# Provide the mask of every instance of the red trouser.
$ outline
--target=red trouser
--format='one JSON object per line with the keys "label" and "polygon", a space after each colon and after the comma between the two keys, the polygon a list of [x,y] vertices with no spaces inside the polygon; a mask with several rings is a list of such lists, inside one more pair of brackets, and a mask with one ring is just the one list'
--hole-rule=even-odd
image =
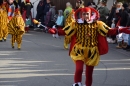
{"label": "red trouser", "polygon": [[29,31],[29,27],[25,27],[25,32],[28,32]]}
{"label": "red trouser", "polygon": [[[83,70],[84,62],[80,60],[78,60],[77,62],[76,60],[76,65],[75,76],[74,77],[75,83],[81,82],[82,80],[82,76]],[[92,84],[92,77],[94,66],[87,66],[86,64],[86,72],[85,70],[86,76],[86,83],[85,81],[86,86],[91,86]]]}

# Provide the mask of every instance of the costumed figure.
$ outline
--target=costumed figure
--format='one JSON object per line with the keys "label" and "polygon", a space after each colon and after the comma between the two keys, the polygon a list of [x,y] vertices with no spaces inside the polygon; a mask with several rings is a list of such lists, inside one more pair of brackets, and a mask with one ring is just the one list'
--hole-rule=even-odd
{"label": "costumed figure", "polygon": [[5,42],[8,35],[8,29],[7,25],[8,21],[7,12],[6,8],[3,2],[3,0],[0,0],[0,41],[1,43],[4,39]]}
{"label": "costumed figure", "polygon": [[12,48],[14,48],[15,40],[17,43],[17,48],[20,50],[21,49],[22,37],[25,32],[24,28],[25,26],[25,24],[20,12],[18,8],[17,7],[16,5],[15,13],[14,17],[9,21],[8,26],[9,34],[13,35],[12,36],[11,42]]}
{"label": "costumed figure", "polygon": [[[116,28],[112,29],[106,25],[106,24],[101,21],[97,20],[99,19],[99,15],[98,10],[97,12],[94,8],[86,7],[85,8],[81,8],[76,11],[75,12],[75,21],[71,23],[67,26],[62,29],[58,30],[53,29],[49,29],[49,31],[51,34],[55,34],[57,33],[60,35],[66,35],[69,37],[73,36],[75,33],[75,43],[74,41],[70,48],[70,56],[74,62],[76,67],[75,71],[74,80],[75,83],[71,86],[82,86],[81,81],[82,83],[82,76],[84,63],[86,65],[86,69],[85,74],[86,78],[85,83],[86,86],[92,86],[92,81],[93,71],[94,67],[98,65],[100,60],[100,55],[106,54],[108,51],[108,44],[106,38],[107,35],[115,35],[122,32],[126,33],[130,33],[130,31],[127,27],[122,29],[121,27],[120,29]],[[93,17],[93,13],[95,13],[95,14]],[[95,19],[94,17],[95,16]]]}
{"label": "costumed figure", "polygon": [[32,23],[32,17],[31,10],[33,7],[33,6],[30,1],[31,0],[24,0],[26,1],[22,2],[22,7],[21,8],[23,12],[22,11],[22,16],[25,22],[26,26],[25,27],[25,31],[28,32],[29,31],[29,27]]}
{"label": "costumed figure", "polygon": [[[74,11],[72,9],[72,12],[70,12],[66,20],[65,25],[66,26],[70,24],[70,23],[74,21],[74,16],[73,18],[74,14]],[[66,35],[65,34],[64,43],[64,48],[67,49],[68,49],[68,44],[70,44],[71,40],[71,38]]]}
{"label": "costumed figure", "polygon": [[8,16],[9,22],[11,20],[14,15],[15,11],[15,4],[16,6],[17,2],[13,0],[7,0],[7,4],[8,3],[6,7],[7,7]]}
{"label": "costumed figure", "polygon": [[[75,11],[80,8],[84,8],[84,1],[82,0],[77,0],[76,2],[76,6],[75,10],[71,10],[71,11],[66,17],[66,18],[65,22],[66,20],[65,25],[66,26],[72,22],[73,20],[74,22],[73,14],[74,16],[74,11]],[[69,45],[72,39],[74,42],[74,36],[71,37],[71,38],[66,35],[65,34],[64,43],[64,48],[67,49],[68,49],[68,43]]]}

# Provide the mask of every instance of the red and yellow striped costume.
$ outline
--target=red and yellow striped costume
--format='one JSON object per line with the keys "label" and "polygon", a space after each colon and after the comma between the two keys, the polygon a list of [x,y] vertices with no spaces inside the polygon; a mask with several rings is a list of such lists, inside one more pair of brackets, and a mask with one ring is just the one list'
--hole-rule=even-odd
{"label": "red and yellow striped costume", "polygon": [[[72,12],[71,11],[67,18],[65,24],[65,26],[69,25],[71,23],[74,21],[75,21],[73,17],[75,12],[74,11],[73,9]],[[67,49],[68,49],[68,44],[70,44],[71,40],[75,39],[74,38],[74,36],[71,37],[71,38],[66,35],[65,34],[64,43],[64,48]],[[84,8],[83,2],[81,5],[80,3],[80,6],[77,8]]]}
{"label": "red and yellow striped costume", "polygon": [[[74,19],[72,16],[74,16],[74,11],[73,11],[71,12],[70,12],[69,16],[67,18],[65,24],[66,27],[68,25],[75,20]],[[65,34],[64,41],[64,48],[67,49],[68,49],[68,44],[70,44],[71,38],[66,35]]]}
{"label": "red and yellow striped costume", "polygon": [[99,53],[97,45],[98,41],[97,39],[98,33],[102,35],[102,36],[106,36],[109,29],[110,28],[105,25],[107,24],[102,23],[104,22],[98,21],[96,22],[85,24],[84,23],[80,24],[76,22],[71,23],[71,25],[65,27],[64,30],[68,37],[70,37],[74,35],[75,33],[76,35],[76,43],[73,48],[71,52],[70,53],[71,58],[75,61],[80,60],[81,60],[87,65],[92,66],[96,66],[99,62],[100,58],[99,57]]}

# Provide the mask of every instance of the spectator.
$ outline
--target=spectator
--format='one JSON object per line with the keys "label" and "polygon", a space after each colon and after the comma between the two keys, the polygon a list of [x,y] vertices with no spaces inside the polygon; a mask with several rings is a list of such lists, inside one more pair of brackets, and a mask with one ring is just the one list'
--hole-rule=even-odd
{"label": "spectator", "polygon": [[87,7],[91,7],[97,9],[97,7],[95,3],[96,2],[88,2]]}
{"label": "spectator", "polygon": [[106,5],[107,1],[106,0],[102,0],[100,3],[101,6],[98,8],[98,10],[100,14],[100,20],[104,22],[105,24],[106,22],[107,17],[109,13],[108,7],[107,9]]}
{"label": "spectator", "polygon": [[[120,13],[119,10],[121,10],[123,4],[120,2],[119,2],[115,3],[115,4],[112,8],[108,18],[107,21],[107,25],[111,27],[111,28],[115,28],[118,21],[120,17]],[[111,36],[112,39],[110,39],[109,43],[116,43],[116,35]]]}
{"label": "spectator", "polygon": [[55,11],[55,7],[53,3],[54,2],[49,1],[51,2],[48,4],[50,4],[50,8],[48,12],[47,11],[46,16],[44,20],[45,20],[44,23],[45,25],[51,28],[55,23],[53,19],[54,19],[55,13],[56,9]]}
{"label": "spectator", "polygon": [[[128,44],[126,48],[124,48],[124,50],[129,51],[130,51],[130,33],[128,39]],[[130,3],[128,7],[129,11],[129,16],[127,24],[127,27],[130,27]]]}
{"label": "spectator", "polygon": [[46,2],[45,0],[40,0],[37,6],[37,7],[36,11],[37,9],[36,20],[40,21],[38,20],[40,20],[44,17],[43,14],[44,16],[43,12]]}
{"label": "spectator", "polygon": [[30,1],[31,0],[25,0],[25,2],[22,2],[22,7],[23,5],[22,10],[23,10],[22,15],[23,18],[25,23],[26,23],[25,31],[28,32],[29,31],[29,27],[32,23],[31,20],[32,22],[32,17],[31,10],[33,7],[33,6]]}
{"label": "spectator", "polygon": [[[70,2],[67,2],[66,5],[66,9],[64,11],[64,23],[63,23],[65,27],[67,25],[67,21],[66,21],[70,15],[72,11],[72,6]],[[67,49],[68,49],[68,45],[70,42],[70,38],[67,37],[67,35],[65,35],[64,42],[64,48]],[[70,20],[69,23],[71,22]]]}
{"label": "spectator", "polygon": [[[129,33],[128,39],[128,43],[126,47],[124,48],[123,49],[127,51],[130,51],[130,35]],[[126,25],[130,27],[130,17],[129,15],[129,20],[127,24],[129,25]]]}
{"label": "spectator", "polygon": [[58,17],[56,23],[56,25],[59,27],[57,28],[63,27],[63,18],[64,20],[63,12],[64,11],[60,10],[58,12]]}
{"label": "spectator", "polygon": [[50,0],[46,0],[47,4],[46,2],[43,12],[43,16],[44,16],[41,21],[42,24],[44,24],[46,17],[46,15],[49,10],[51,6],[50,5]]}
{"label": "spectator", "polygon": [[21,0],[13,0],[16,1],[18,4],[18,6],[21,6]]}
{"label": "spectator", "polygon": [[117,6],[119,5],[114,4],[111,9],[107,20],[107,24],[110,28],[111,27],[112,21],[116,12]]}
{"label": "spectator", "polygon": [[[119,11],[121,11],[120,14],[119,26],[126,27],[128,22],[129,16],[129,15],[128,11],[129,13],[128,4],[124,3],[122,7],[122,10]],[[118,46],[117,44],[116,48],[125,48],[127,46],[128,38],[128,34],[123,33],[122,32],[120,36],[120,33],[118,37],[117,35],[118,39]]]}
{"label": "spectator", "polygon": [[97,4],[96,6],[95,2],[91,2],[91,6],[96,9],[97,9]]}
{"label": "spectator", "polygon": [[50,7],[49,12],[51,12],[51,19],[49,20],[53,21],[53,19],[56,14],[56,10],[54,5],[52,1],[50,3]]}
{"label": "spectator", "polygon": [[67,2],[66,5],[66,9],[64,11],[64,26],[66,21],[66,20],[69,15],[72,11],[72,6],[70,2]]}
{"label": "spectator", "polygon": [[124,26],[125,27],[128,21],[128,14],[129,16],[128,11],[129,13],[128,4],[126,3],[124,3],[122,9],[120,17],[121,21],[120,19],[120,26]]}
{"label": "spectator", "polygon": [[[67,19],[63,19],[65,20],[64,24],[65,22],[65,26],[66,26],[75,20],[73,16],[74,16],[74,10],[76,10],[80,8],[84,8],[84,1],[82,0],[78,0],[76,1],[76,5],[75,9],[70,12],[68,16],[67,14]],[[72,47],[73,43],[75,43],[76,35],[75,33],[72,37],[67,37],[69,36],[65,35],[64,42],[64,48],[67,49],[68,49],[68,44],[70,44],[70,48],[73,48]],[[80,13],[76,14],[78,15],[78,18],[80,18]],[[65,13],[66,13],[66,12],[65,11]],[[71,50],[71,49],[70,49],[70,50]]]}
{"label": "spectator", "polygon": [[82,0],[77,0],[76,3],[75,11],[76,10],[80,8],[84,8],[84,1]]}

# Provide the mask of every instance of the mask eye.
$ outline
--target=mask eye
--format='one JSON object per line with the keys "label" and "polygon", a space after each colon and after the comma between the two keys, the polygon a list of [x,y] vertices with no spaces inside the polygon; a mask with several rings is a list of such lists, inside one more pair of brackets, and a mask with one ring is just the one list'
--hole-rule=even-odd
{"label": "mask eye", "polygon": [[89,13],[86,13],[86,15],[89,15]]}
{"label": "mask eye", "polygon": [[86,13],[83,13],[83,15],[86,15]]}
{"label": "mask eye", "polygon": [[89,13],[83,13],[83,15],[89,15]]}

